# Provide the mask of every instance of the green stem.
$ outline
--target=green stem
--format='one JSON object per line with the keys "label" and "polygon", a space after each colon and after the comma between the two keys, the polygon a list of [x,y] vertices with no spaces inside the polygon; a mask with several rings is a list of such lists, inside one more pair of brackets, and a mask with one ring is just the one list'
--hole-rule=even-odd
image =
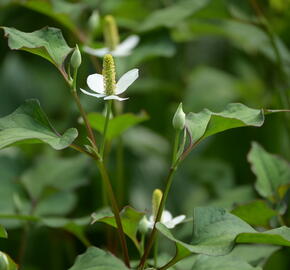
{"label": "green stem", "polygon": [[119,137],[118,140],[116,157],[117,161],[117,167],[116,169],[117,173],[116,178],[117,182],[116,184],[116,188],[118,191],[118,198],[120,205],[122,205],[124,200],[125,194],[124,189],[125,185],[124,180],[124,150],[122,137]]}
{"label": "green stem", "polygon": [[158,243],[159,243],[158,239],[158,235],[156,235],[154,245],[154,267],[157,268],[158,262]]}
{"label": "green stem", "polygon": [[145,244],[146,233],[141,233],[140,249],[139,252],[140,250],[140,256],[142,256],[144,252],[144,248]]}
{"label": "green stem", "polygon": [[108,194],[112,208],[116,222],[119,235],[123,252],[124,257],[124,261],[127,266],[130,267],[130,262],[127,245],[125,236],[122,224],[118,206],[116,198],[114,194],[110,179],[109,178],[107,171],[104,165],[103,161],[97,160],[97,165],[100,171],[104,185]]}
{"label": "green stem", "polygon": [[103,139],[100,149],[100,155],[102,159],[103,159],[105,147],[106,141],[106,137],[109,123],[110,119],[112,103],[112,100],[108,100],[106,104],[106,116],[104,128],[103,133]]}
{"label": "green stem", "polygon": [[176,156],[178,151],[180,136],[181,131],[179,130],[177,130],[175,136],[173,151],[172,165],[174,164],[177,158],[177,156]]}
{"label": "green stem", "polygon": [[163,194],[158,210],[154,225],[149,238],[148,243],[140,262],[139,266],[139,270],[143,270],[145,266],[146,261],[154,242],[156,235],[157,231],[156,227],[156,223],[160,221],[165,205],[172,183],[174,174],[176,170],[179,163],[180,159],[177,159],[173,166],[170,169],[166,179],[165,189],[163,193]]}

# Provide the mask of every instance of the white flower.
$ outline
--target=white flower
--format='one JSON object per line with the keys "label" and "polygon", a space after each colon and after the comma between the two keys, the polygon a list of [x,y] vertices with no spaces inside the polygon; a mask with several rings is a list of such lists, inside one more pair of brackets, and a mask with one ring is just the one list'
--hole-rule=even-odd
{"label": "white flower", "polygon": [[104,98],[104,100],[108,100],[113,99],[121,101],[128,99],[129,98],[122,98],[117,95],[119,95],[126,91],[131,84],[138,78],[138,69],[132,69],[124,74],[119,80],[116,84],[115,93],[112,95],[106,95],[104,76],[100,74],[96,73],[96,74],[89,75],[87,79],[87,84],[89,87],[94,93],[89,92],[83,89],[80,90],[85,94],[99,98]]}
{"label": "white flower", "polygon": [[131,54],[132,50],[136,47],[139,42],[140,39],[139,36],[135,35],[131,35],[118,45],[117,46],[114,50],[111,51],[109,48],[105,47],[106,48],[95,49],[88,47],[84,47],[84,51],[89,54],[100,57],[103,57],[104,55],[109,53],[110,54],[116,57],[118,57],[127,56]]}
{"label": "white flower", "polygon": [[[175,227],[177,225],[183,222],[183,220],[187,217],[184,215],[180,215],[174,218],[173,218],[171,213],[169,211],[165,210],[164,210],[162,214],[161,220],[160,222],[168,228],[171,229]],[[155,221],[155,218],[152,214],[149,218],[149,220],[148,221],[146,217],[147,223],[148,228],[153,229]]]}

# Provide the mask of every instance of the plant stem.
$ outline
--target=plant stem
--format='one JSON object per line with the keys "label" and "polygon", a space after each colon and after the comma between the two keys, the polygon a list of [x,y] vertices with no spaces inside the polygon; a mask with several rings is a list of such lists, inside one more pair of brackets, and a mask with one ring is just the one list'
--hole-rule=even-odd
{"label": "plant stem", "polygon": [[122,205],[124,200],[125,194],[124,189],[125,185],[124,180],[124,150],[122,136],[121,134],[120,137],[118,139],[116,152],[117,165],[116,172],[117,170],[116,181],[117,181],[116,186],[117,191],[118,189],[118,200],[120,204],[121,205]]}
{"label": "plant stem", "polygon": [[109,123],[110,119],[112,103],[112,100],[108,100],[106,104],[106,117],[104,126],[103,135],[103,139],[102,143],[100,147],[100,155],[102,159],[103,159],[105,147],[106,141],[106,137]]}
{"label": "plant stem", "polygon": [[85,111],[80,101],[76,91],[71,91],[76,104],[78,108],[87,130],[88,136],[93,144],[94,147],[97,148],[95,138],[92,129],[90,125]]}
{"label": "plant stem", "polygon": [[177,157],[176,156],[178,151],[180,136],[181,131],[179,130],[177,131],[176,131],[174,143],[173,151],[172,166],[175,162]]}
{"label": "plant stem", "polygon": [[103,161],[97,160],[97,165],[99,169],[105,186],[108,194],[116,222],[119,235],[123,252],[124,257],[124,261],[127,266],[130,267],[130,262],[127,245],[125,235],[124,233],[120,215],[118,206],[117,201],[114,194],[110,179],[109,178],[107,171],[104,165]]}
{"label": "plant stem", "polygon": [[158,241],[159,243],[158,239],[158,235],[156,235],[154,245],[154,267],[157,268],[158,260]]}
{"label": "plant stem", "polygon": [[157,231],[156,227],[156,223],[160,221],[165,205],[172,183],[174,174],[176,170],[179,163],[180,159],[177,159],[176,161],[170,169],[166,179],[165,190],[162,197],[158,210],[154,225],[149,238],[148,243],[145,250],[140,262],[138,270],[143,270],[148,256],[153,245],[156,235]]}

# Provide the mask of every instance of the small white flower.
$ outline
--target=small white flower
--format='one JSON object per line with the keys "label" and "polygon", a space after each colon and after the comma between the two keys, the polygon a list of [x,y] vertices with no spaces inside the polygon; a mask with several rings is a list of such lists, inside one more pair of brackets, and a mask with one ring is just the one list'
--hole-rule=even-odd
{"label": "small white flower", "polygon": [[[184,215],[180,215],[174,218],[173,218],[171,213],[169,211],[165,210],[164,210],[162,214],[162,215],[160,223],[161,223],[167,227],[167,228],[171,229],[175,227],[177,225],[183,222],[183,220],[187,217]],[[148,228],[153,229],[155,221],[155,218],[152,214],[149,218],[149,220],[148,221],[146,217],[147,223]]]}
{"label": "small white flower", "polygon": [[80,90],[85,94],[99,98],[103,98],[104,100],[108,100],[113,99],[121,101],[128,99],[129,98],[122,98],[117,95],[119,95],[126,91],[131,84],[138,78],[138,69],[135,68],[125,73],[119,80],[116,84],[115,93],[112,95],[106,95],[105,84],[104,76],[100,74],[96,73],[96,74],[89,75],[87,79],[87,84],[89,87],[94,93],[89,92],[83,89]]}
{"label": "small white flower", "polygon": [[98,49],[94,49],[86,46],[85,48],[84,46],[84,51],[89,54],[100,57],[103,57],[104,55],[109,53],[110,54],[116,57],[122,57],[127,56],[131,54],[133,49],[136,47],[139,42],[140,39],[139,36],[135,35],[131,35],[122,42],[113,50],[112,51],[108,48],[107,47]]}

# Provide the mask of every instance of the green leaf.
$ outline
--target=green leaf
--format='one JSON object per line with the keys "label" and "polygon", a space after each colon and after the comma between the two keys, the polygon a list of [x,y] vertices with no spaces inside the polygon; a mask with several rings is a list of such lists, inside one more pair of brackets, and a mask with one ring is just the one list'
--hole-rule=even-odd
{"label": "green leaf", "polygon": [[[145,213],[136,211],[136,210],[129,206],[125,207],[124,207],[120,213],[122,223],[124,232],[133,242],[139,250],[139,244],[136,236],[139,224]],[[116,222],[114,216],[111,211],[112,210],[106,209],[105,209],[93,214],[92,213],[93,223],[98,222],[102,222],[114,227],[115,228],[117,228]]]}
{"label": "green leaf", "polygon": [[0,251],[0,269],[3,270],[17,270],[18,268],[17,266],[10,257],[6,254]]}
{"label": "green leaf", "polygon": [[195,1],[187,0],[185,1],[181,1],[175,4],[165,8],[155,11],[149,16],[146,19],[140,26],[140,31],[146,31],[151,30],[155,28],[162,27],[166,27],[170,28],[176,25],[195,13],[209,4],[210,0],[203,0]]}
{"label": "green leaf", "polygon": [[78,134],[77,130],[73,128],[68,129],[63,135],[59,135],[51,125],[47,117],[41,108],[38,100],[28,100],[11,114],[7,116],[0,118],[0,149],[10,146],[14,144],[33,143],[40,143],[40,142],[49,144],[52,147],[57,150],[63,149],[67,147],[74,141]]}
{"label": "green leaf", "polygon": [[8,236],[8,235],[4,227],[0,224],[0,238],[7,238]]}
{"label": "green leaf", "polygon": [[67,57],[72,50],[67,44],[60,30],[55,28],[48,27],[29,33],[23,32],[13,28],[5,27],[1,27],[4,29],[5,35],[8,39],[8,44],[10,49],[15,50],[23,50],[40,56],[46,59],[56,66],[60,70],[64,72],[64,62]]}
{"label": "green leaf", "polygon": [[233,248],[236,243],[260,243],[274,245],[290,246],[290,228],[284,227],[263,232],[258,232],[241,219],[221,208],[211,207],[199,207],[194,210],[193,220],[194,220],[193,238],[190,245],[175,238],[170,231],[163,224],[159,223],[157,225],[157,229],[166,237],[176,243],[177,251],[177,257],[180,258],[185,257],[193,253],[198,253],[213,256],[219,256],[228,254]]}
{"label": "green leaf", "polygon": [[[132,127],[144,121],[148,120],[149,117],[145,114],[136,115],[129,113],[128,113],[117,116],[110,120],[107,132],[107,139],[111,140],[112,139],[118,136],[124,132],[131,127]],[[103,132],[105,121],[105,116],[99,113],[91,113],[89,114],[88,115],[88,119],[92,127],[101,133]]]}
{"label": "green leaf", "polygon": [[284,194],[279,195],[278,190],[281,186],[290,185],[290,164],[286,161],[280,158],[265,151],[259,144],[254,142],[250,151],[248,155],[248,159],[251,164],[252,171],[254,172],[257,177],[257,180],[255,186],[256,189],[261,196],[269,198],[276,197],[276,199],[282,198]]}
{"label": "green leaf", "polygon": [[207,109],[205,109],[197,113],[190,112],[187,116],[187,121],[186,119],[187,126],[191,134],[193,144],[199,142],[207,137],[220,132],[230,129],[240,127],[250,126],[259,127],[263,125],[264,121],[264,114],[266,113],[281,112],[278,110],[272,111],[260,109],[253,109],[239,103],[232,103],[227,105],[225,109],[221,112],[217,113],[211,111]]}
{"label": "green leaf", "polygon": [[265,201],[259,200],[258,200],[236,207],[232,212],[233,214],[239,217],[245,221],[246,222],[254,226],[260,226],[267,227],[269,226],[269,222],[272,217],[277,216],[277,212],[270,208]]}
{"label": "green leaf", "polygon": [[69,270],[104,270],[108,269],[113,270],[128,270],[128,268],[124,265],[122,261],[117,258],[110,253],[95,247],[91,247],[87,249],[87,251],[83,254],[78,256],[74,264]]}

